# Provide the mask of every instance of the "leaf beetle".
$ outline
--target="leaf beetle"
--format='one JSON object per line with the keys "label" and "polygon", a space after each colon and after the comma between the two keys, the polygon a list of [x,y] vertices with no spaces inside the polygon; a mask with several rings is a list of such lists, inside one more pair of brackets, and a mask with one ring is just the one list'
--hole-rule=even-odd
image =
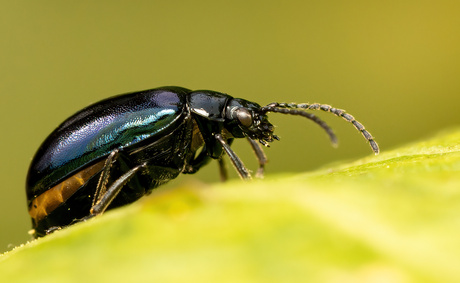
{"label": "leaf beetle", "polygon": [[262,176],[267,159],[260,145],[268,146],[270,142],[280,139],[274,133],[274,126],[269,122],[266,114],[270,112],[302,116],[314,122],[325,130],[334,144],[338,141],[330,127],[316,116],[305,110],[323,110],[343,118],[360,131],[375,153],[379,153],[379,147],[370,133],[354,117],[342,110],[323,104],[272,103],[265,106],[249,101],[232,97],[226,94],[208,90],[193,91],[181,87],[169,86],[125,94],[106,99],[84,108],[63,122],[45,139],[32,160],[27,176],[26,189],[29,213],[32,220],[32,234],[36,237],[41,237],[55,230],[103,213],[107,210],[133,202],[162,184],[177,177],[181,173],[195,173],[212,159],[218,160],[222,180],[227,178],[222,156],[226,153],[242,180],[252,178],[248,170],[230,146],[234,138],[247,138],[260,164],[256,175]]}

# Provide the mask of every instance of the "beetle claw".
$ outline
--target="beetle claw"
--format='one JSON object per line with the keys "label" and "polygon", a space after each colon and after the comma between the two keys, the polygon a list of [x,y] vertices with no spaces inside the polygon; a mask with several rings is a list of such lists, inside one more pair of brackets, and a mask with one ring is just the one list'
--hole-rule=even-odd
{"label": "beetle claw", "polygon": [[269,143],[262,139],[259,140],[259,141],[262,145],[266,147],[270,147]]}

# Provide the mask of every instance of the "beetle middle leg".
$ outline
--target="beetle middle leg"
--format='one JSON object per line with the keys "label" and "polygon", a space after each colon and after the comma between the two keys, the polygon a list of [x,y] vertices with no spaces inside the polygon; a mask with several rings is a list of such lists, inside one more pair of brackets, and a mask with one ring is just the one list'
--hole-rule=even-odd
{"label": "beetle middle leg", "polygon": [[204,145],[200,153],[187,165],[182,173],[187,174],[193,174],[197,172],[200,168],[208,163],[211,159],[208,155],[206,145]]}
{"label": "beetle middle leg", "polygon": [[[188,174],[192,174],[197,172],[200,168],[208,163],[211,159],[212,158],[208,155],[206,146],[205,144],[203,148],[196,158],[191,161],[182,173]],[[218,159],[219,168],[219,172],[221,181],[225,182],[228,178],[228,174],[224,160],[222,156]],[[234,139],[232,139],[228,141],[229,146],[233,140]]]}

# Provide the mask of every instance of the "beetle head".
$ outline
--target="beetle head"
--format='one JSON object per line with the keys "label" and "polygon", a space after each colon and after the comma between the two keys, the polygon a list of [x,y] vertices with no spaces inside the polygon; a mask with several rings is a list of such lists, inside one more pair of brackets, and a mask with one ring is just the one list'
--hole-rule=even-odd
{"label": "beetle head", "polygon": [[265,146],[269,146],[268,143],[274,140],[279,140],[278,136],[274,135],[274,126],[268,121],[268,117],[258,104],[242,99],[232,99],[228,104],[226,110],[226,121],[227,119],[226,129],[236,138],[248,137],[254,140],[259,140],[259,142]]}

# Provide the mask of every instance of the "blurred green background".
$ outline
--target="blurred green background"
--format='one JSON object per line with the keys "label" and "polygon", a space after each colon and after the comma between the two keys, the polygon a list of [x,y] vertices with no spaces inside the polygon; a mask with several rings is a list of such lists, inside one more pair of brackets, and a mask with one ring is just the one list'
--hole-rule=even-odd
{"label": "blurred green background", "polygon": [[[79,1],[71,4],[60,1],[2,1],[0,16],[0,108],[2,161],[0,165],[0,225],[0,253],[28,240],[30,222],[27,212],[24,185],[29,162],[45,137],[63,120],[84,106],[115,94],[168,85],[178,85],[193,89],[212,89],[265,104],[275,101],[321,102],[345,109],[363,123],[377,139],[383,150],[424,137],[459,123],[458,105],[460,101],[460,1],[217,1]],[[317,113],[335,129],[340,141],[339,149],[331,148],[326,135],[313,123],[294,117],[272,114],[271,118],[282,140],[265,151],[271,160],[266,173],[311,170],[332,162],[354,159],[371,154],[369,146],[351,125],[327,113]],[[212,163],[194,176],[182,176],[171,183],[170,187],[195,178],[209,183],[218,181],[217,165]],[[235,150],[252,170],[257,167],[247,141],[235,142]]]}

